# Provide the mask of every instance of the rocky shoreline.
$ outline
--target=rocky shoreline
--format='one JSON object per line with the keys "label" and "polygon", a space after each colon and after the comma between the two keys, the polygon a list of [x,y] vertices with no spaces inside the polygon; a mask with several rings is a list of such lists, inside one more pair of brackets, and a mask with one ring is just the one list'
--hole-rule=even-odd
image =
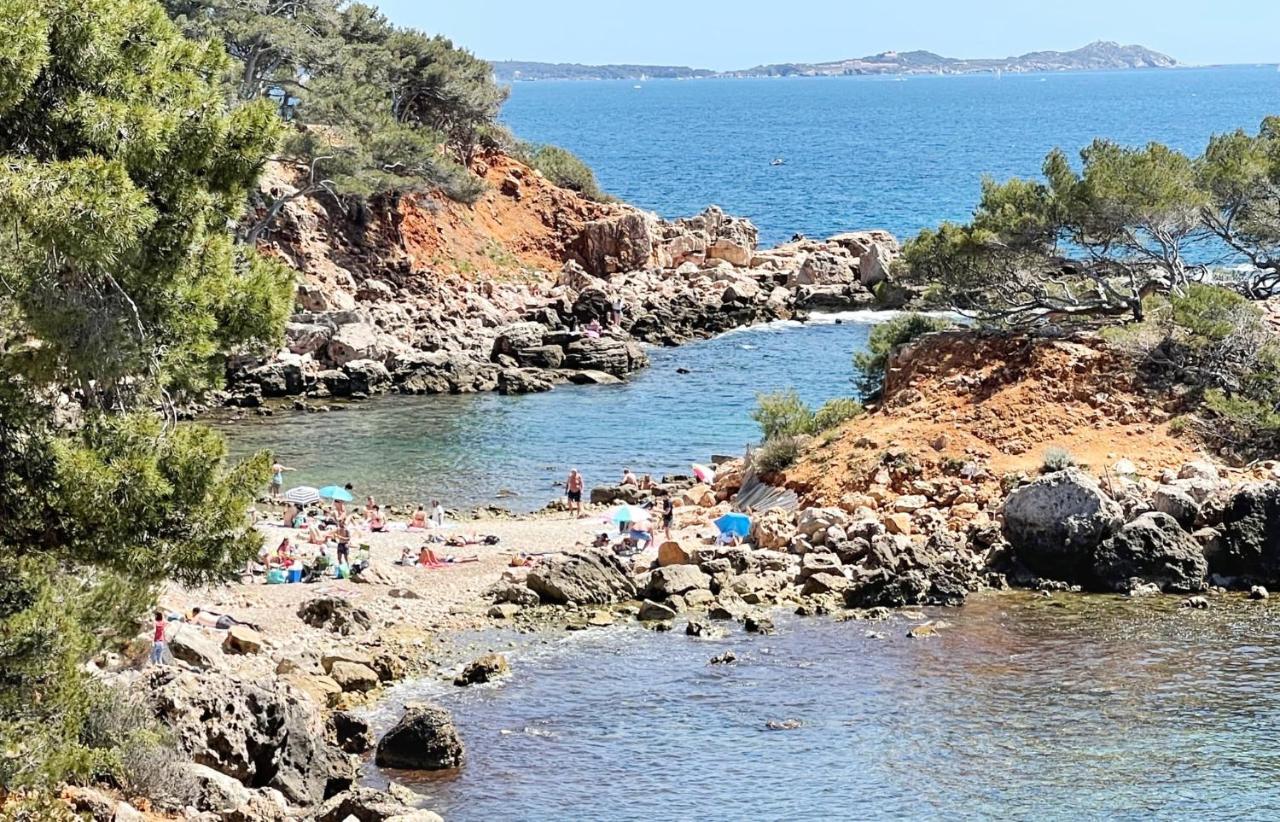
{"label": "rocky shoreline", "polygon": [[[410,704],[393,728],[377,739],[360,711],[392,684],[410,677],[434,677],[464,687],[504,678],[510,666],[496,645],[465,644],[476,628],[533,633],[604,629],[627,621],[699,637],[772,632],[777,609],[854,621],[879,621],[904,608],[913,638],[926,639],[947,626],[918,612],[921,606],[960,606],[972,592],[1024,586],[1049,595],[1060,591],[1179,596],[1185,608],[1204,609],[1232,589],[1259,600],[1280,580],[1280,483],[1277,464],[1230,470],[1199,460],[1146,477],[1133,476],[1104,485],[1075,467],[1053,472],[994,496],[981,476],[927,489],[906,470],[888,472],[883,498],[870,505],[774,509],[755,516],[749,539],[740,545],[709,545],[713,519],[730,510],[746,476],[741,464],[725,463],[714,487],[679,480],[666,490],[678,499],[675,538],[631,560],[584,546],[610,505],[623,498],[644,502],[634,489],[595,488],[591,519],[579,520],[553,508],[522,518],[476,521],[472,526],[501,535],[503,545],[475,548],[476,563],[436,571],[393,565],[397,550],[419,539],[409,534],[367,535],[371,569],[351,583],[271,586],[244,583],[213,590],[167,592],[161,602],[177,612],[208,604],[259,625],[219,631],[184,625],[171,642],[174,665],[140,670],[127,658],[99,659],[95,664],[107,681],[143,694],[149,709],[170,726],[187,761],[175,767],[185,806],[155,801],[152,808],[191,819],[431,820],[421,797],[394,784],[386,792],[359,785],[360,762],[417,771],[466,768],[465,744],[446,711],[428,704]],[[532,568],[510,567],[508,543],[548,552]],[[274,542],[281,529],[264,523],[264,541]],[[732,663],[731,653],[711,662]]]}
{"label": "rocky shoreline", "polygon": [[[537,214],[537,198],[553,198],[540,241],[551,246],[525,265],[488,238],[491,271],[479,276],[441,273],[403,227],[425,213],[428,223],[444,221],[428,205],[407,198],[370,209],[358,231],[344,215],[331,215],[323,202],[303,198],[286,209],[264,249],[289,261],[300,273],[296,312],[287,326],[286,347],[267,358],[242,356],[229,361],[223,405],[253,409],[275,400],[297,399],[298,405],[391,392],[414,394],[545,391],[560,383],[613,383],[648,364],[643,344],[671,346],[746,325],[804,317],[806,312],[901,306],[910,295],[886,283],[899,246],[894,236],[879,230],[850,232],[819,241],[801,238],[770,249],[758,249],[758,231],[748,220],[726,215],[714,205],[693,218],[668,221],[628,206],[560,202],[575,195],[549,186],[537,173],[506,158],[489,158],[495,175],[492,206]],[[287,189],[287,180],[273,180],[274,188]],[[586,332],[598,322],[600,334]]]}

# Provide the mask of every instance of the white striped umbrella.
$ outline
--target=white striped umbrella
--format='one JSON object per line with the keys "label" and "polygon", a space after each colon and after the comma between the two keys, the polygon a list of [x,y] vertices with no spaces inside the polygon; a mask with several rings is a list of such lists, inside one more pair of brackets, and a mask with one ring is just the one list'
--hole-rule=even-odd
{"label": "white striped umbrella", "polygon": [[317,489],[309,486],[299,486],[291,489],[284,494],[284,499],[289,502],[298,505],[304,505],[319,502],[321,498]]}

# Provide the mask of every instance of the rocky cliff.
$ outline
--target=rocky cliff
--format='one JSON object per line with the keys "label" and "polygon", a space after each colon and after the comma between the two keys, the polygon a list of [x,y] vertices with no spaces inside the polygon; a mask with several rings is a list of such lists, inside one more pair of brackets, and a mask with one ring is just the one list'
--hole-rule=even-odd
{"label": "rocky cliff", "polygon": [[[287,329],[287,347],[268,359],[236,359],[229,366],[229,404],[250,407],[274,397],[361,396],[380,392],[437,393],[497,390],[510,393],[545,390],[560,382],[610,382],[646,365],[643,343],[671,345],[741,325],[790,317],[807,310],[867,307],[876,301],[870,288],[885,279],[899,244],[884,231],[851,232],[821,241],[799,239],[772,249],[759,249],[756,227],[713,206],[691,218],[669,221],[624,204],[594,202],[554,185],[526,165],[503,155],[490,155],[472,165],[488,186],[477,202],[466,206],[437,195],[383,196],[357,208],[327,196],[299,198],[286,207],[263,247],[299,271],[297,311]],[[262,184],[274,194],[288,193],[294,186],[286,170],[275,166]]]}

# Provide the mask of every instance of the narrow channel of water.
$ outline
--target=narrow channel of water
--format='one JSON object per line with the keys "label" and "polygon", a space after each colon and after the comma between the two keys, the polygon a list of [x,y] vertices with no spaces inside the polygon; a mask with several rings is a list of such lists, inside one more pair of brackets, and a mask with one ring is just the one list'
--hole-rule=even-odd
{"label": "narrow channel of water", "polygon": [[893,315],[884,311],[818,315],[807,323],[785,322],[735,330],[719,337],[672,349],[651,349],[652,366],[618,386],[560,386],[548,393],[506,397],[495,394],[378,398],[334,414],[283,413],[221,424],[237,456],[268,449],[297,471],[288,475],[288,483],[317,485],[354,483],[358,494],[404,503],[442,499],[448,507],[459,509],[494,503],[519,511],[536,510],[561,493],[557,487],[572,466],[584,472],[588,486],[615,482],[627,466],[639,473],[688,473],[691,462],[705,462],[712,453],[741,454],[759,435],[750,415],[758,393],[793,388],[811,403],[853,394],[851,356],[865,346],[871,327]]}

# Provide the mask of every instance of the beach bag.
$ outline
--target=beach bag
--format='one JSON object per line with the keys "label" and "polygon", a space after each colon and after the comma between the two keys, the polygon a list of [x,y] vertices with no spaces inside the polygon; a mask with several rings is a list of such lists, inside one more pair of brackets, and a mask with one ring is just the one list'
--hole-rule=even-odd
{"label": "beach bag", "polygon": [[274,568],[268,571],[266,580],[267,584],[283,584],[288,580],[284,569]]}
{"label": "beach bag", "polygon": [[335,566],[335,577],[339,579],[350,579],[350,566],[346,564],[339,564]]}

